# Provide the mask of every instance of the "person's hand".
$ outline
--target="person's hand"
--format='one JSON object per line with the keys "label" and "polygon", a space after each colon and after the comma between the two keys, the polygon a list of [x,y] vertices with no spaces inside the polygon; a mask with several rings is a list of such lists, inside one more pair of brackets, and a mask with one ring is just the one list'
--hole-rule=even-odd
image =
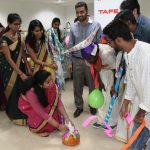
{"label": "person's hand", "polygon": [[141,124],[143,122],[145,115],[145,111],[141,109],[140,109],[134,118],[134,122],[138,124]]}
{"label": "person's hand", "polygon": [[59,69],[58,68],[56,64],[54,63],[55,64],[50,64],[49,67],[55,70]]}
{"label": "person's hand", "polygon": [[74,123],[70,120],[72,126],[75,128],[75,127]]}
{"label": "person's hand", "polygon": [[58,68],[57,64],[54,63],[53,65],[53,69],[58,70]]}
{"label": "person's hand", "polygon": [[74,123],[69,119],[67,119],[65,120],[66,124],[69,124],[69,121],[73,127],[75,127]]}
{"label": "person's hand", "polygon": [[72,64],[70,64],[69,63],[68,68],[71,74],[72,70],[73,72],[72,68]]}
{"label": "person's hand", "polygon": [[28,75],[27,77],[23,72],[20,76],[20,77],[23,81],[27,79],[28,79]]}
{"label": "person's hand", "polygon": [[65,125],[64,124],[60,124],[58,129],[60,129],[58,130],[64,134],[68,129],[69,128]]}
{"label": "person's hand", "polygon": [[28,69],[28,75],[31,76],[33,75],[33,73],[31,69]]}
{"label": "person's hand", "polygon": [[99,89],[102,90],[102,88],[105,92],[106,91],[105,87],[103,83],[100,83],[99,85]]}
{"label": "person's hand", "polygon": [[115,91],[114,86],[112,86],[110,91],[111,97],[112,97]]}
{"label": "person's hand", "polygon": [[124,119],[125,118],[127,113],[128,113],[128,104],[131,102],[128,100],[124,99],[124,101],[121,108],[120,115],[121,119]]}

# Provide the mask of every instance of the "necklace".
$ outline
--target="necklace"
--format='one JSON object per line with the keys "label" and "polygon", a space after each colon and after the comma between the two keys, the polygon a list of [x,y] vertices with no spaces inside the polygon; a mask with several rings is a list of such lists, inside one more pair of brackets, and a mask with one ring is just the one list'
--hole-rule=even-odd
{"label": "necklace", "polygon": [[16,39],[17,37],[17,33],[14,35],[10,34],[10,36],[12,39]]}
{"label": "necklace", "polygon": [[18,34],[16,32],[14,36],[12,33],[8,33],[8,35],[12,40],[16,40],[18,36]]}

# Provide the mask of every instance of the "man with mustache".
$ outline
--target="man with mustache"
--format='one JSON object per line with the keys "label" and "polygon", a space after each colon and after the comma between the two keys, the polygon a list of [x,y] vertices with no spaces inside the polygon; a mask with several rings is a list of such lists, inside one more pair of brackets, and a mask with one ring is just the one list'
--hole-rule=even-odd
{"label": "man with mustache", "polygon": [[[74,97],[76,108],[75,112],[74,113],[74,117],[78,117],[83,111],[83,99],[82,97],[84,84],[85,79],[89,88],[89,92],[91,92],[95,87],[90,71],[90,67],[89,66],[82,57],[81,50],[78,51],[72,53],[72,64],[70,63],[69,67],[72,71],[72,66],[73,64],[73,81],[74,93]],[[86,3],[84,2],[78,2],[75,6],[76,16],[78,20],[79,21],[75,22],[71,28],[70,35],[70,40],[69,44],[70,48],[80,43],[84,40],[94,31],[98,28],[98,29],[93,40],[93,42],[98,44],[100,41],[101,28],[100,24],[96,22],[91,20],[88,14],[88,8]],[[90,107],[90,110],[91,114],[95,115],[97,111],[96,109]]]}
{"label": "man with mustache", "polygon": [[[150,113],[149,115],[150,109],[150,96],[149,92],[150,84],[150,53],[149,48],[150,50],[150,44],[134,39],[128,27],[125,23],[120,20],[115,20],[110,23],[104,28],[103,32],[107,37],[108,42],[111,47],[116,48],[124,52],[125,52],[125,57],[127,68],[127,84],[124,99],[120,113],[120,117],[125,120],[126,114],[127,112],[128,114],[128,107],[129,103],[138,103],[138,111],[135,116],[133,121],[134,121],[133,133],[136,131],[143,121],[144,120],[146,120],[146,125],[137,138],[128,150],[142,150],[150,137]],[[149,150],[150,146],[150,142],[149,142],[145,150]],[[139,101],[135,100],[137,95]]]}

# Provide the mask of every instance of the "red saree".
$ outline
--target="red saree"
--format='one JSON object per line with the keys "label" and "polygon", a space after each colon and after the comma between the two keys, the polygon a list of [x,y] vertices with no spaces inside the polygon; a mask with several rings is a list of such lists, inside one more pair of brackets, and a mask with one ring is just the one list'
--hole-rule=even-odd
{"label": "red saree", "polygon": [[[36,96],[34,96],[35,94],[34,90],[32,89],[27,92],[26,95],[22,96],[20,96],[18,106],[21,111],[28,116],[27,121],[28,124],[31,131],[37,133],[49,132],[49,133],[57,129],[48,123],[47,122],[48,117],[51,116],[58,122],[60,123],[61,121],[60,112],[59,114],[58,107],[64,106],[63,105],[61,101],[58,96],[58,89],[56,85],[54,83],[54,86],[48,89],[46,89],[46,95],[48,99],[49,105],[46,107],[45,108],[41,106],[38,101]],[[33,107],[33,103],[30,101],[34,101],[34,99],[36,99],[35,102],[41,107]]]}

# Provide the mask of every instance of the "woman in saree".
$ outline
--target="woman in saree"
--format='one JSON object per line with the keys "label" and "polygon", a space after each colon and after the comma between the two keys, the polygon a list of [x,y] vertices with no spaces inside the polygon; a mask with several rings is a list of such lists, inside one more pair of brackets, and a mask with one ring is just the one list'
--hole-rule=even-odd
{"label": "woman in saree", "polygon": [[58,67],[57,73],[59,80],[59,82],[61,89],[64,89],[65,82],[64,75],[64,71],[66,71],[67,73],[66,67],[67,69],[66,61],[65,63],[66,59],[65,56],[60,53],[62,53],[66,50],[65,49],[63,42],[63,35],[60,29],[59,30],[60,23],[60,19],[58,18],[54,18],[52,21],[52,26],[51,28],[47,30],[48,41],[50,48],[51,46],[53,56],[56,63]]}
{"label": "woman in saree", "polygon": [[22,94],[19,99],[18,107],[24,114],[28,116],[27,121],[30,131],[36,133],[41,136],[47,136],[52,132],[57,129],[61,131],[61,132],[65,132],[67,129],[66,125],[63,125],[65,124],[61,122],[61,114],[64,118],[67,125],[70,121],[70,120],[66,112],[58,93],[58,86],[53,82],[52,77],[50,73],[44,70],[39,70],[41,71],[36,72],[34,76],[23,82],[22,90]]}
{"label": "woman in saree", "polygon": [[23,50],[23,46],[24,40],[21,34],[18,32],[21,24],[21,19],[19,15],[14,13],[10,14],[9,14],[7,19],[8,25],[0,41],[0,68],[2,84],[4,88],[4,92],[6,96],[7,100],[6,112],[9,118],[16,124],[20,125],[24,125],[26,122],[26,116],[22,113],[20,111],[17,106],[18,106],[18,99],[20,95],[20,81],[23,80],[27,79],[27,77],[24,70],[25,70],[25,66],[22,62],[22,58],[27,67],[29,67],[24,53]]}
{"label": "woman in saree", "polygon": [[0,38],[1,38],[5,30],[4,26],[0,23]]}
{"label": "woman in saree", "polygon": [[[0,111],[5,110],[6,106],[6,101],[7,103],[5,95],[3,91],[3,87],[1,79],[1,73],[0,75]],[[0,23],[0,40],[5,30],[4,26]]]}
{"label": "woman in saree", "polygon": [[42,69],[46,70],[51,73],[53,81],[55,81],[55,72],[56,66],[53,61],[52,58],[52,56],[50,52],[48,46],[48,42],[47,44],[46,39],[43,25],[42,24],[39,20],[32,20],[29,25],[28,32],[26,39],[26,45],[27,51],[31,59],[29,63],[34,75],[38,70],[42,70]]}

